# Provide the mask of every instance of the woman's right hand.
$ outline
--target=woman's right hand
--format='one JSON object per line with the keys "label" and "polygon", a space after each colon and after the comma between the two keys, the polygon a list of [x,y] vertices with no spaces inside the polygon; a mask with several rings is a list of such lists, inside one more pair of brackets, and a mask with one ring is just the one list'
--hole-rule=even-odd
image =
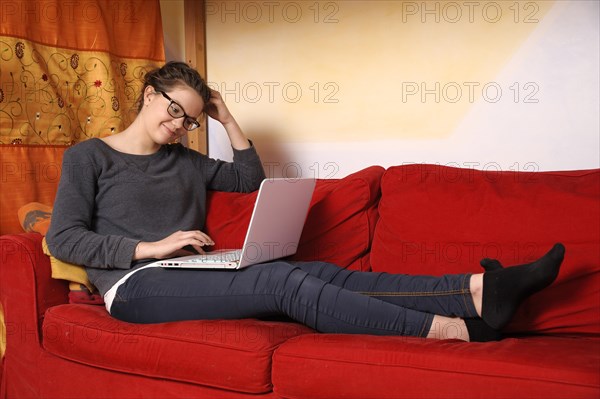
{"label": "woman's right hand", "polygon": [[214,245],[213,240],[206,234],[198,230],[192,231],[178,231],[161,240],[153,242],[141,242],[137,245],[133,259],[134,260],[154,258],[155,259],[162,259],[177,256],[190,255],[189,251],[182,249],[187,246],[191,246],[199,253],[204,253],[203,247]]}

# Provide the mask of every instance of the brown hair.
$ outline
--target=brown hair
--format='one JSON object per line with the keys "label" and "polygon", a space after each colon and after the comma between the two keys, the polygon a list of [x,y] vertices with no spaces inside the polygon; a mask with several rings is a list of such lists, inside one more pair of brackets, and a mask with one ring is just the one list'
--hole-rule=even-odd
{"label": "brown hair", "polygon": [[152,86],[157,91],[162,91],[166,92],[177,86],[186,85],[195,90],[203,100],[205,106],[210,99],[210,90],[206,83],[197,71],[184,62],[170,61],[163,66],[147,73],[144,77],[144,85],[138,100],[138,113],[143,108],[143,96],[145,91],[148,86]]}

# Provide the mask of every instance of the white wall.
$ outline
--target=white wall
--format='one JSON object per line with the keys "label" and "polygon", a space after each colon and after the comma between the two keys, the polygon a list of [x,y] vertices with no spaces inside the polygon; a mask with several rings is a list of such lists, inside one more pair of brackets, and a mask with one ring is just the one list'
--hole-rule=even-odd
{"label": "white wall", "polygon": [[[276,2],[279,8],[267,8],[265,4],[225,1],[207,2],[208,82],[224,92],[228,105],[257,146],[271,176],[296,175],[339,178],[369,165],[389,166],[413,162],[437,163],[491,170],[550,170],[600,168],[599,83],[599,1],[578,1],[514,2],[476,2],[479,8],[468,8],[462,2],[421,2]],[[209,152],[212,157],[230,159],[231,152],[222,128],[213,121],[209,126]],[[493,14],[501,3],[502,18]],[[328,16],[338,21],[332,24],[323,23]],[[297,87],[303,90],[302,99],[294,94]],[[323,102],[326,93],[336,102]],[[434,90],[423,96],[422,88]],[[289,92],[280,91],[287,83]]]}

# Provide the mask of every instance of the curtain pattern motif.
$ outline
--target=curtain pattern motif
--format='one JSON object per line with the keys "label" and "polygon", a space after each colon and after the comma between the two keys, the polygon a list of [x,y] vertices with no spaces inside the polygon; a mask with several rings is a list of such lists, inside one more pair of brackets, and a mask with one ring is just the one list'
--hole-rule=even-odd
{"label": "curtain pattern motif", "polygon": [[111,57],[101,53],[50,48],[23,39],[0,37],[0,53],[7,66],[2,68],[2,83],[0,87],[0,143],[45,144],[72,144],[93,137],[101,137],[120,130],[132,122],[137,112],[136,102],[145,72],[155,66],[153,62]]}
{"label": "curtain pattern motif", "polygon": [[[0,144],[48,144],[71,145],[92,137],[102,137],[121,130],[133,121],[137,112],[136,102],[145,72],[164,63],[164,55],[159,1],[130,0],[111,2],[106,0],[86,1],[88,18],[81,18],[69,24],[62,23],[69,15],[64,12],[59,1],[38,0],[18,1],[3,0],[2,28],[0,28]],[[121,15],[115,22],[115,5],[120,6]],[[90,14],[90,3],[95,6],[96,14]]]}

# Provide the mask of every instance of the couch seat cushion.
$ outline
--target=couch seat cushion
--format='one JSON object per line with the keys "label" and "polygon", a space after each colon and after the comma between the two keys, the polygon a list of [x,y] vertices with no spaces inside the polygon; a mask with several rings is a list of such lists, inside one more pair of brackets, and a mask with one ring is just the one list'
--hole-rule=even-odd
{"label": "couch seat cushion", "polygon": [[276,347],[286,340],[297,335],[312,332],[307,328],[293,323],[257,321],[253,319],[233,320],[191,321],[155,324],[132,324],[113,319],[103,307],[84,305],[61,305],[48,309],[43,326],[43,345],[48,352],[69,360],[116,371],[147,376],[188,382],[230,390],[253,393],[263,393],[271,390],[271,364],[272,354]]}
{"label": "couch seat cushion", "polygon": [[600,396],[600,338],[579,338],[540,336],[523,338],[509,338],[498,342],[484,343],[470,343],[454,340],[438,340],[418,338],[317,334],[301,336],[291,339],[276,350],[273,361],[273,384],[275,393],[286,398],[317,397],[322,398],[461,398],[476,397],[497,398],[591,398]]}
{"label": "couch seat cushion", "polygon": [[[333,263],[339,266],[359,270],[370,270],[368,253],[374,232],[377,216],[377,206],[380,195],[380,179],[384,172],[381,166],[372,166],[340,179],[318,180],[297,252],[291,259],[299,261],[319,260]],[[234,193],[212,192],[208,196],[206,231],[216,243],[215,248],[241,248],[250,219],[257,193],[246,194]]]}
{"label": "couch seat cushion", "polygon": [[479,262],[483,257],[497,258],[505,265],[513,265],[532,261],[550,249],[555,242],[562,242],[566,247],[565,259],[557,280],[553,285],[529,298],[520,308],[507,330],[512,332],[575,333],[600,334],[600,170],[526,173],[522,172],[490,172],[433,165],[406,165],[388,168],[382,179],[382,196],[379,207],[379,217],[371,253],[372,270],[399,273],[437,275],[468,272],[482,272]]}

